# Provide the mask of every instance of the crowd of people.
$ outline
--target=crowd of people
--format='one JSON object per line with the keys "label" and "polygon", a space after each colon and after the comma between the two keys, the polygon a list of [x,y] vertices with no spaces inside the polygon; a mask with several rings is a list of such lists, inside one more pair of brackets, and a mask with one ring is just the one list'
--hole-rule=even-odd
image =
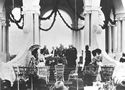
{"label": "crowd of people", "polygon": [[[63,63],[61,64],[65,65],[65,69],[66,67],[65,72],[66,72],[65,76],[65,80],[68,80],[68,75],[69,75],[71,71],[76,70],[76,64],[77,54],[77,50],[73,45],[69,45],[69,47],[68,48],[64,48],[64,47],[61,43],[60,46],[55,48],[53,47],[52,46],[52,51],[49,52],[48,48],[47,50],[47,46],[42,47],[44,48],[37,49],[32,52],[32,54],[35,58],[36,63],[37,61],[36,65],[33,66],[51,66],[50,67],[50,78],[51,76],[50,80],[53,80],[54,78],[54,66],[58,64],[59,63]],[[87,44],[85,47],[85,63],[84,70],[86,66],[90,66],[91,65],[99,67],[97,73],[98,71],[98,76],[97,74],[98,78],[95,80],[101,81],[100,70],[101,72],[102,61],[101,50],[97,48],[98,49],[95,49],[92,51],[89,50],[89,46]],[[78,68],[78,73],[81,72],[82,74],[83,70],[81,69],[79,70]],[[92,80],[88,80],[86,81],[91,81],[92,83]],[[84,53],[83,51],[82,53]],[[30,65],[32,66],[34,65]],[[83,57],[82,58],[83,60]],[[38,59],[40,60],[37,60]]]}
{"label": "crowd of people", "polygon": [[[71,68],[75,68],[76,66],[76,59],[80,59],[77,56],[77,50],[73,45],[69,45],[69,47],[68,48],[64,48],[64,47],[61,43],[60,46],[55,48],[56,47],[52,47],[52,51],[50,51],[48,50],[46,45],[42,48],[38,48],[40,49],[36,48],[36,49],[32,51],[32,54],[34,58],[37,63],[36,63],[37,65],[39,61],[41,61],[45,62],[46,65],[51,65],[55,64],[54,65],[58,63],[58,62],[62,62],[64,64],[68,67]],[[92,51],[89,50],[89,46],[87,44],[85,47],[85,66],[87,66],[91,64],[96,65],[101,62],[102,62],[101,50],[97,48],[98,49],[95,49]],[[78,60],[81,61],[83,64],[82,60]],[[82,58],[83,60],[83,56],[82,54]],[[82,53],[84,53],[83,51]]]}
{"label": "crowd of people", "polygon": [[[41,58],[43,62],[44,61],[46,65],[50,65],[54,64],[54,65],[58,63],[58,62],[62,62],[64,64],[68,67],[75,68],[76,66],[77,53],[77,49],[72,45],[68,45],[70,46],[68,48],[64,48],[64,47],[61,43],[60,46],[55,48],[53,47],[52,46],[52,51],[48,52],[50,51],[48,50],[46,45],[42,48],[33,50],[32,53],[32,54],[36,60],[34,60],[38,62],[41,61]],[[40,60],[37,60],[38,59]],[[52,61],[53,60],[55,61]]]}
{"label": "crowd of people", "polygon": [[[68,70],[68,74],[73,70],[77,69],[76,68],[77,51],[77,50],[73,45],[69,45],[69,48],[64,48],[63,44],[62,46],[61,44],[60,47],[56,47],[55,49],[54,46],[52,50],[50,53],[46,46],[40,50],[40,53],[45,56],[48,55],[52,54],[51,55],[52,57],[56,57],[57,59],[57,60],[54,58],[56,62],[54,65],[60,63],[60,62],[64,64],[65,64],[66,68],[73,68],[73,69],[69,71]],[[85,47],[85,64],[84,69],[88,66],[97,66],[98,68],[96,78],[94,81],[92,77],[91,79],[92,76],[87,75],[87,76],[88,77],[84,76],[82,78],[84,82],[84,85],[89,85],[91,86],[95,80],[100,82],[102,81],[101,72],[101,67],[103,66],[102,63],[103,59],[101,53],[102,55],[102,53],[101,49],[98,48],[91,51],[90,52],[89,47],[87,44]],[[122,62],[122,64],[125,60],[125,55],[123,52],[122,59],[121,57],[120,62]],[[47,63],[47,59],[48,57],[45,57],[45,60]],[[49,59],[48,61],[51,61],[52,64],[54,62],[50,60],[52,59]],[[50,64],[51,66],[50,62],[49,63],[49,66]],[[48,65],[46,62],[45,64],[47,64]],[[82,53],[84,53],[83,51]],[[82,70],[81,72],[83,72]],[[88,82],[85,82],[86,81]]]}
{"label": "crowd of people", "polygon": [[[60,46],[55,48],[53,46],[51,51],[48,50],[46,44],[42,49],[41,47],[33,49],[31,52],[31,57],[30,61],[28,65],[28,67],[33,68],[48,66],[50,67],[50,82],[53,77],[53,79],[55,78],[54,73],[54,66],[60,63],[62,63],[65,67],[67,70],[65,70],[67,74],[66,77],[64,77],[65,80],[68,80],[69,77],[67,76],[69,75],[71,71],[76,70],[76,59],[78,58],[77,55],[77,50],[73,45],[69,45],[69,47],[68,48],[64,48],[64,47],[61,43]],[[83,52],[85,55],[85,65],[83,70],[81,68],[82,75],[81,80],[78,79],[78,81],[82,81],[82,82],[84,81],[83,85],[85,86],[88,85],[92,85],[93,79],[91,77],[93,76],[88,75],[84,76],[83,71],[87,66],[97,66],[98,68],[96,79],[97,81],[101,81],[100,70],[101,72],[102,61],[101,50],[97,48],[92,51],[89,50],[89,45],[85,46],[85,53],[82,50],[82,54],[81,58],[82,60],[83,59]],[[46,86],[47,84],[47,83],[44,79],[40,78],[39,74],[35,71],[29,76],[29,77],[27,81],[25,81],[22,79],[21,78],[19,82],[20,86],[20,90],[26,90],[26,88],[31,88],[31,81],[33,78],[33,89],[36,90],[40,90],[41,88],[45,88],[42,90],[48,90],[50,89]],[[55,83],[55,88],[57,88],[60,84],[61,83],[62,87],[66,88],[63,83],[65,82],[59,82],[60,83]],[[17,90],[17,81],[15,81],[13,87],[12,87],[13,89],[11,90]],[[84,63],[81,61],[83,60],[78,61]],[[68,70],[68,68],[69,68],[71,69]],[[28,72],[30,72],[29,69]],[[78,72],[79,74],[79,69]],[[89,82],[84,82],[87,81]],[[6,82],[8,82],[7,80]]]}

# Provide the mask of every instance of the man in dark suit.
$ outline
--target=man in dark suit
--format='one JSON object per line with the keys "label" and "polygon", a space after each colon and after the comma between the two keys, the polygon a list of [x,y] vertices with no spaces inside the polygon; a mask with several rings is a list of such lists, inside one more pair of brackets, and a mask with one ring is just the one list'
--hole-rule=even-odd
{"label": "man in dark suit", "polygon": [[86,51],[85,52],[85,66],[88,66],[90,64],[91,60],[91,51],[89,50],[89,46],[87,44],[85,47]]}
{"label": "man in dark suit", "polygon": [[70,45],[66,52],[67,66],[71,68],[75,68],[76,66],[77,53],[77,49],[72,45]]}
{"label": "man in dark suit", "polygon": [[77,49],[71,45],[70,45],[68,49],[66,50],[66,54],[65,54],[67,61],[66,70],[65,71],[66,75],[65,76],[65,80],[69,79],[68,78],[69,73],[73,70],[75,70],[76,66],[77,53]]}

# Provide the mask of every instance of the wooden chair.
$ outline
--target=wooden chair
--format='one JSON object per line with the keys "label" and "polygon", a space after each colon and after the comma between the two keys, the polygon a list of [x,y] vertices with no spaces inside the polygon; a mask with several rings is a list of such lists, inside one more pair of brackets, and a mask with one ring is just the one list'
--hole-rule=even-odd
{"label": "wooden chair", "polygon": [[104,66],[102,67],[101,68],[101,74],[102,80],[103,82],[110,81],[112,79],[112,75],[114,70],[114,67],[112,66]]}
{"label": "wooden chair", "polygon": [[77,74],[75,70],[72,70],[69,75],[68,80],[68,81],[72,79],[78,79],[78,72]]}
{"label": "wooden chair", "polygon": [[38,67],[37,76],[38,74],[39,78],[42,78],[46,80],[46,83],[50,82],[49,81],[49,74],[50,76],[49,70],[49,66],[44,66],[46,67]]}
{"label": "wooden chair", "polygon": [[55,75],[56,81],[64,81],[64,65],[62,64],[57,64],[59,65],[55,65]]}

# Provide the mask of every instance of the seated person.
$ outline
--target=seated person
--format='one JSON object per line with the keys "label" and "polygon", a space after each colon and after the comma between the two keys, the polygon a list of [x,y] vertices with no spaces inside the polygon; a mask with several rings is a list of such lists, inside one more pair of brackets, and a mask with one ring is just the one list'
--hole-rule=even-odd
{"label": "seated person", "polygon": [[53,90],[68,90],[68,86],[67,88],[64,84],[65,83],[61,81],[57,81],[54,85]]}
{"label": "seated person", "polygon": [[91,64],[96,65],[97,65],[101,64],[102,60],[101,51],[100,49],[96,49],[92,51],[93,57]]}
{"label": "seated person", "polygon": [[45,67],[45,62],[42,60],[40,60],[38,64],[37,63],[36,67]]}
{"label": "seated person", "polygon": [[125,61],[125,53],[123,53],[121,59],[120,57],[120,62],[124,63]]}
{"label": "seated person", "polygon": [[98,73],[96,79],[96,81],[101,81],[101,77],[100,73],[102,64],[102,60],[101,51],[100,49],[96,49],[92,51],[92,53],[94,57],[92,60],[92,64],[96,66],[100,66],[98,68]]}

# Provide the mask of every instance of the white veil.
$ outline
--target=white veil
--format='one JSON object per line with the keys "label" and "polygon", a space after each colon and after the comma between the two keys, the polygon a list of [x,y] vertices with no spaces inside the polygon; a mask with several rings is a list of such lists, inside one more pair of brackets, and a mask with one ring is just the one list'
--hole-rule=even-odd
{"label": "white veil", "polygon": [[115,60],[112,58],[105,52],[104,47],[102,47],[101,43],[103,43],[100,35],[102,34],[97,34],[97,36],[96,36],[99,48],[102,50],[102,55],[105,59],[107,62],[111,62],[113,64],[114,68],[113,74],[112,77],[114,81],[115,84],[119,84],[123,86],[125,86],[122,82],[123,81],[125,81],[125,72],[124,74],[125,70],[125,63],[120,63],[120,62]]}
{"label": "white veil", "polygon": [[[9,61],[6,63],[2,62],[2,60],[0,60],[0,78],[3,80],[8,80],[12,83],[10,84],[13,85],[13,83],[16,79],[15,73],[13,67],[24,66],[24,67],[28,65],[32,56],[31,54],[31,50],[29,48],[31,47],[27,47],[23,48],[23,50],[20,50],[20,52],[15,58],[10,61]],[[2,59],[1,57],[0,59]]]}

